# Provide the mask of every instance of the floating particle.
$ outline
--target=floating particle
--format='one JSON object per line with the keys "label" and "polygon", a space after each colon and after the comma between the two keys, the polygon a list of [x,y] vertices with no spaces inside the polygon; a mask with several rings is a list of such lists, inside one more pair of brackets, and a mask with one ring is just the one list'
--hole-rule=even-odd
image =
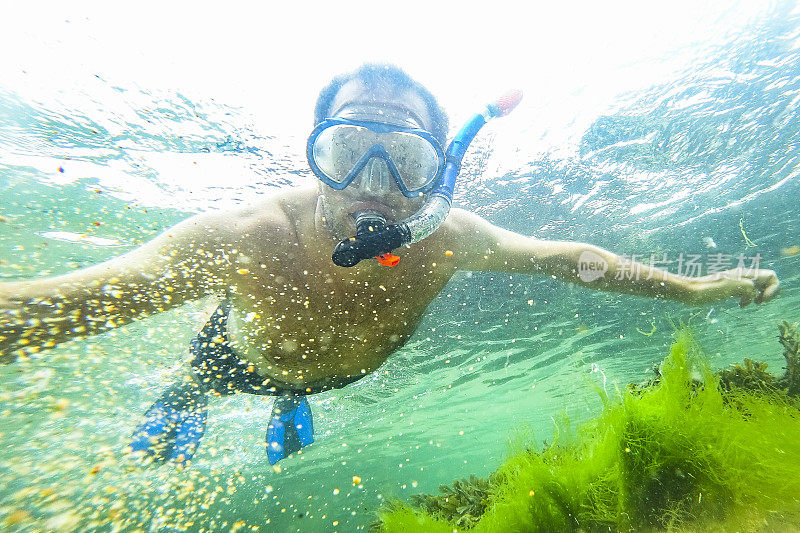
{"label": "floating particle", "polygon": [[76,528],[80,520],[78,516],[71,511],[66,511],[47,520],[44,525],[46,530],[63,531],[71,531]]}
{"label": "floating particle", "polygon": [[448,257],[449,257],[453,256],[453,252],[450,250],[446,250],[445,252],[445,256]]}
{"label": "floating particle", "polygon": [[341,491],[337,488],[336,487],[333,491],[333,495],[338,495],[340,492]]}
{"label": "floating particle", "polygon": [[46,232],[36,233],[42,237],[69,242],[74,242],[87,243],[99,246],[118,246],[122,244],[121,242],[116,240],[73,233],[71,232],[55,231],[51,232]]}
{"label": "floating particle", "polygon": [[781,255],[786,256],[790,256],[797,255],[800,251],[800,246],[796,245],[794,245],[789,247],[783,248],[781,250]]}
{"label": "floating particle", "polygon": [[58,172],[63,173],[65,172],[63,167],[59,166],[58,168]]}
{"label": "floating particle", "polygon": [[31,514],[24,510],[16,510],[11,513],[7,516],[5,520],[5,524],[9,526],[16,525],[22,522],[31,518]]}
{"label": "floating particle", "polygon": [[362,479],[362,478],[356,475],[352,478],[353,485],[357,485],[361,483]]}
{"label": "floating particle", "polygon": [[68,407],[70,402],[66,399],[64,398],[60,398],[54,403],[53,408],[55,411],[59,411],[59,412],[63,411]]}

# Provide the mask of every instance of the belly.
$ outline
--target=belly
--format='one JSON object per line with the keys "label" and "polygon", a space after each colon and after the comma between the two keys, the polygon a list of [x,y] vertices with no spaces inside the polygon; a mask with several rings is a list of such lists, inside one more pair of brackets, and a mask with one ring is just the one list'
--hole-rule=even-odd
{"label": "belly", "polygon": [[234,307],[228,317],[228,336],[234,352],[240,357],[252,363],[260,376],[271,378],[293,386],[311,386],[330,381],[351,381],[374,371],[398,348],[403,345],[415,328],[417,320],[411,326],[406,319],[378,324],[367,317],[348,317],[350,320],[332,321],[318,315],[291,316],[289,320],[274,313],[263,319],[253,312],[243,313]]}

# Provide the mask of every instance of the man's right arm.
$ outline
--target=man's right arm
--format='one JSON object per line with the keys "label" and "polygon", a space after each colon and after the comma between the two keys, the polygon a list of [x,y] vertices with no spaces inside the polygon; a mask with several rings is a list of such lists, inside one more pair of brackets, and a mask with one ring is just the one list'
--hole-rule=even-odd
{"label": "man's right arm", "polygon": [[[454,240],[462,249],[458,249],[459,267],[466,270],[518,272],[545,275],[592,289],[674,300],[690,305],[704,305],[722,301],[730,297],[738,297],[742,308],[754,301],[757,305],[777,297],[780,287],[776,273],[767,269],[735,269],[704,277],[689,277],[671,273],[645,264],[629,261],[618,255],[587,243],[564,241],[548,241],[530,238],[493,225],[474,214],[459,210],[452,210],[451,222],[462,234]],[[581,264],[588,255],[587,261],[596,261],[602,268],[597,276],[581,276]]]}
{"label": "man's right arm", "polygon": [[0,362],[7,363],[26,353],[33,353],[70,339],[92,335],[212,293],[224,291],[226,255],[222,247],[225,240],[218,234],[224,226],[216,216],[200,215],[189,219],[169,229],[151,241],[123,255],[100,264],[59,276],[37,280],[0,283]]}

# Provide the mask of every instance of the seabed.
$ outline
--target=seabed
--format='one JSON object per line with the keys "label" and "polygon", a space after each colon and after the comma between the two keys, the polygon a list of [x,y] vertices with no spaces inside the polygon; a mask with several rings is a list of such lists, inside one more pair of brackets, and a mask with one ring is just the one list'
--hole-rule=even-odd
{"label": "seabed", "polygon": [[395,500],[383,505],[372,531],[389,532],[421,531],[451,533],[455,531],[487,532],[614,531],[800,531],[800,337],[797,324],[782,322],[779,328],[787,370],[780,378],[766,371],[766,364],[745,359],[743,364],[713,373],[687,327],[677,330],[670,352],[647,383],[630,386],[613,398],[597,388],[603,407],[601,414],[572,431],[567,420],[557,427],[553,442],[538,451],[522,438],[517,439],[507,460],[487,478],[472,477],[441,486],[439,495],[415,495],[410,502]]}

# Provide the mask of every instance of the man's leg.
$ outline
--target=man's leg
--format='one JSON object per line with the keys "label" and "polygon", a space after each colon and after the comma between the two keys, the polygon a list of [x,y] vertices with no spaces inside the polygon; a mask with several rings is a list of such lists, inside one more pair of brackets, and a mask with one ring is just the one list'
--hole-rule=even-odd
{"label": "man's leg", "polygon": [[143,452],[158,462],[174,460],[183,465],[194,455],[205,428],[207,396],[211,394],[225,396],[239,392],[258,395],[276,395],[267,435],[267,448],[269,463],[273,464],[313,442],[313,424],[310,407],[305,395],[344,385],[327,385],[314,390],[294,391],[281,384],[260,377],[250,363],[239,358],[229,347],[226,329],[229,306],[223,303],[214,313],[190,346],[193,357],[191,367],[182,379],[168,389],[146,413],[145,422],[137,428],[131,446],[134,451]]}
{"label": "man's leg", "polygon": [[206,419],[207,391],[198,383],[191,370],[165,391],[162,395],[145,413],[145,420],[134,432],[129,450],[160,463],[172,460],[183,466],[192,458],[197,449],[205,428]]}
{"label": "man's leg", "polygon": [[278,461],[298,451],[303,447],[314,442],[313,433],[313,421],[309,404],[306,396],[287,391],[283,391],[276,399],[274,403],[266,438],[267,444],[267,454],[269,463],[273,465]]}
{"label": "man's leg", "polygon": [[228,375],[227,369],[236,359],[227,344],[226,326],[228,309],[227,305],[221,305],[211,316],[199,334],[190,342],[190,351],[194,356],[189,367],[182,374],[145,413],[145,420],[134,432],[130,446],[131,451],[159,463],[173,460],[183,466],[192,458],[198,447],[205,429],[207,401],[208,395],[213,392],[219,395],[233,394],[236,390],[228,386],[228,381],[224,377]]}
{"label": "man's leg", "polygon": [[268,461],[272,466],[278,461],[298,451],[302,448],[314,442],[313,431],[313,418],[307,396],[329,390],[342,388],[349,384],[361,379],[365,376],[360,375],[353,377],[348,376],[338,380],[330,380],[302,390],[294,390],[276,385],[271,388],[273,394],[277,395],[271,415],[266,437]]}

